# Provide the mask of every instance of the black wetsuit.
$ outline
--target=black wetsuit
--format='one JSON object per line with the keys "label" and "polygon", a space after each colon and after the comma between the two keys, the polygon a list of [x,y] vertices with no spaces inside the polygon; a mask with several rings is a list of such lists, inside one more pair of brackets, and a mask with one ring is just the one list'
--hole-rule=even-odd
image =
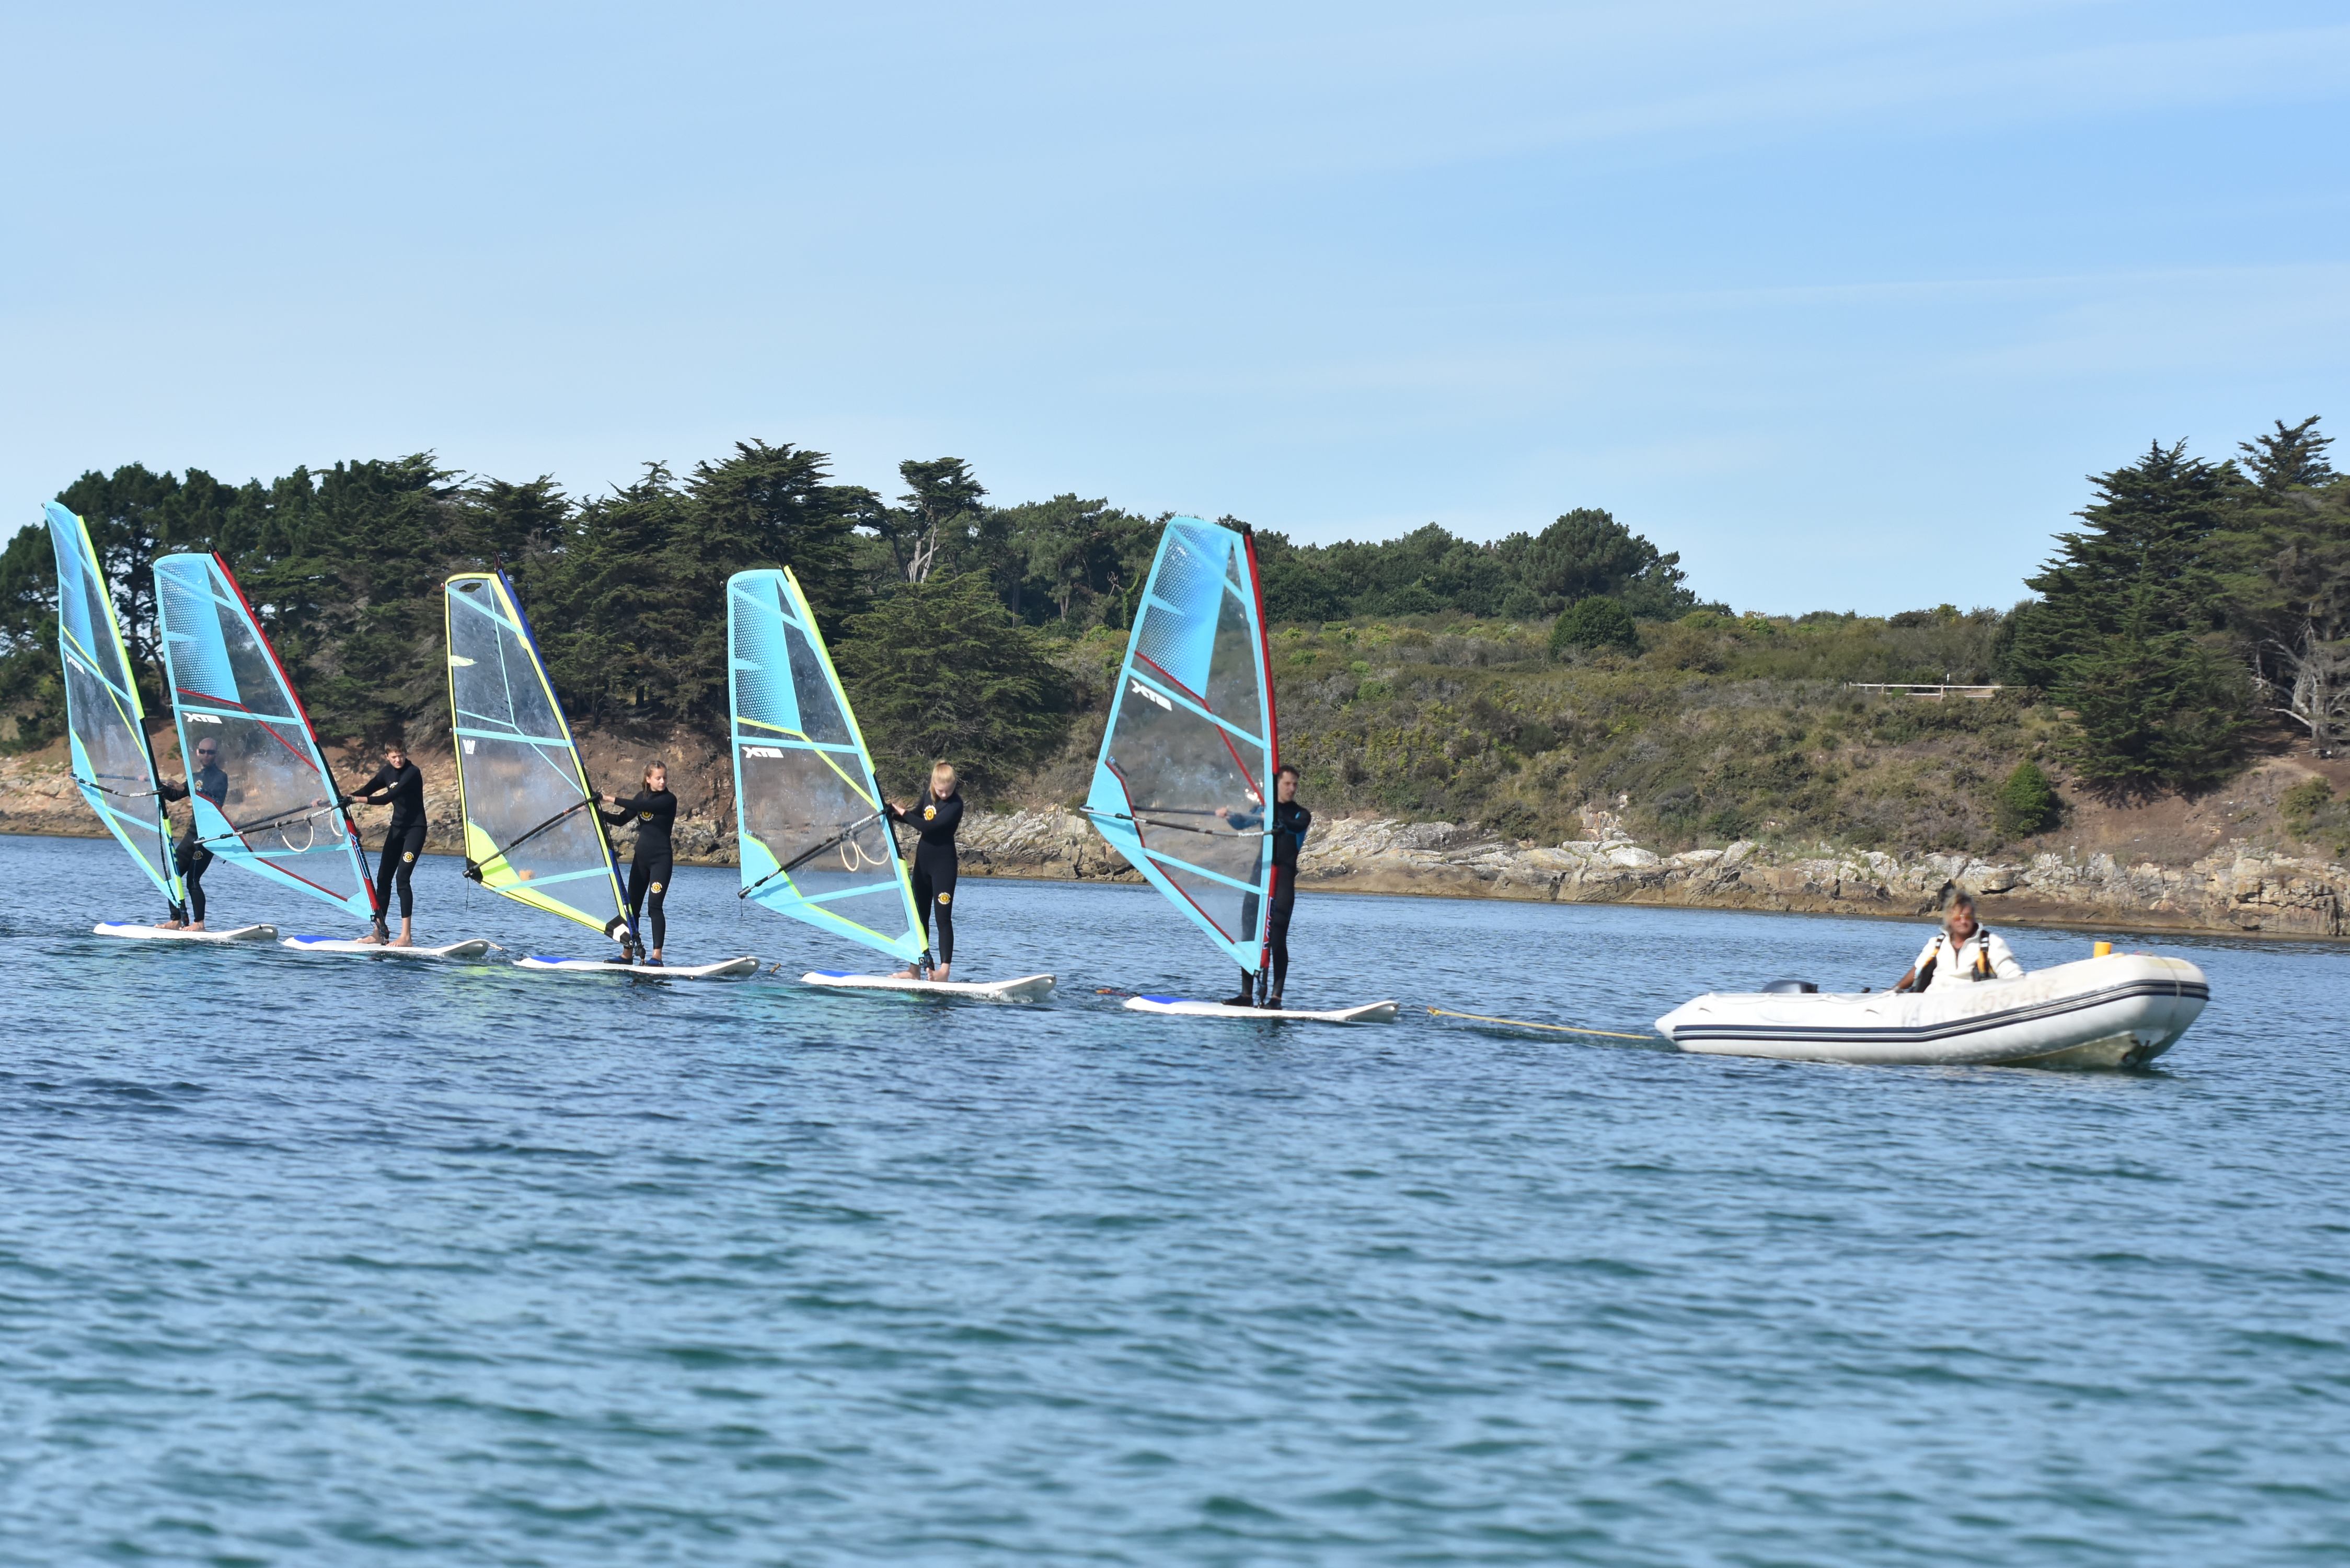
{"label": "black wetsuit", "polygon": [[953,954],[951,901],[956,885],[958,862],[954,838],[964,807],[958,792],[940,800],[925,785],[920,804],[910,812],[889,806],[889,819],[912,825],[919,832],[910,880],[926,944],[922,968],[931,968],[930,933],[934,904],[939,939],[935,951],[937,965],[951,964]]}
{"label": "black wetsuit", "polygon": [[[174,865],[186,887],[186,909],[172,908],[172,919],[198,924],[205,919],[205,898],[202,885],[203,875],[215,857],[201,841],[202,836],[192,805],[189,825],[174,849]],[[225,814],[228,782],[226,774],[214,763],[195,769],[187,784],[159,783],[159,797],[167,803],[189,798],[192,789]]]}
{"label": "black wetsuit", "polygon": [[[1269,999],[1283,996],[1289,961],[1287,937],[1295,905],[1297,860],[1301,842],[1311,826],[1311,812],[1294,802],[1274,804],[1271,834],[1273,853],[1269,886],[1267,938],[1270,950]],[[1259,899],[1253,894],[1243,896],[1243,940],[1253,937]],[[1227,819],[1236,830],[1248,830],[1263,825],[1261,814],[1233,815]],[[1255,976],[1243,970],[1242,994],[1254,994]]]}
{"label": "black wetsuit", "polygon": [[388,763],[341,804],[363,801],[370,805],[390,805],[392,812],[372,889],[377,923],[387,929],[390,893],[395,878],[401,919],[413,918],[412,874],[416,857],[421,852],[427,830],[421,772],[411,759],[394,771]]}
{"label": "black wetsuit", "polygon": [[664,947],[665,931],[664,896],[674,872],[671,832],[679,804],[672,791],[657,791],[645,790],[608,809],[598,808],[608,823],[637,822],[637,837],[627,888],[627,907],[630,923],[641,931],[650,927],[650,951]]}

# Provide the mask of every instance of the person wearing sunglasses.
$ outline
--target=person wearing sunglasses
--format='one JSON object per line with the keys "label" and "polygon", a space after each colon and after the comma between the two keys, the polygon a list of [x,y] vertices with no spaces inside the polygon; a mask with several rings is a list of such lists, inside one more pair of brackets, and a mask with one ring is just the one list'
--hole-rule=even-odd
{"label": "person wearing sunglasses", "polygon": [[[157,924],[162,929],[204,930],[205,899],[201,878],[215,857],[203,843],[192,806],[187,828],[174,848],[174,863],[186,889],[186,902],[172,909],[170,919]],[[219,765],[219,741],[213,736],[201,736],[192,745],[193,768],[186,781],[164,781],[158,785],[161,800],[173,802],[190,798],[192,793],[207,800],[224,814],[229,788],[228,776]]]}

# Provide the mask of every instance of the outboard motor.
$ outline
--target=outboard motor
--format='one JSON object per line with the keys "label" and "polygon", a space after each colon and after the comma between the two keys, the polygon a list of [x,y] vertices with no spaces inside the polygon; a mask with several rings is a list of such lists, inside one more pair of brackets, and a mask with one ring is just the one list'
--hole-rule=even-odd
{"label": "outboard motor", "polygon": [[1764,985],[1760,989],[1762,994],[1816,994],[1819,991],[1818,984],[1805,981],[1789,980],[1777,980]]}

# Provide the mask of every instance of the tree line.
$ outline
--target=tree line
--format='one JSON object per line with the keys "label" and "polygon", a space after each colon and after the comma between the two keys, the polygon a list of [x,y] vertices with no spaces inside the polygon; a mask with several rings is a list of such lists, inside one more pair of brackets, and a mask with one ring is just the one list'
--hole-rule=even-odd
{"label": "tree line", "polygon": [[[230,562],[327,737],[363,742],[443,723],[440,582],[452,573],[500,566],[515,580],[567,709],[584,725],[723,730],[725,714],[724,582],[735,570],[788,563],[810,597],[884,764],[914,767],[946,750],[972,760],[983,794],[1049,753],[1066,737],[1073,699],[1067,644],[1128,626],[1164,521],[1075,494],[999,507],[963,459],[907,461],[898,496],[834,482],[825,452],[751,440],[682,473],[659,462],[607,494],[574,499],[548,475],[519,483],[458,474],[425,452],[229,485],[194,468],[177,475],[134,464],[79,477],[58,498],[89,523],[139,668],[161,706],[152,562],[173,550],[217,550]],[[2265,720],[2298,724],[2322,752],[2337,746],[2350,698],[2350,493],[2312,418],[2241,444],[2237,458],[2214,463],[2158,443],[2136,462],[2091,477],[2094,497],[2013,612],[1910,611],[1888,623],[1986,649],[1994,679],[2043,691],[2074,716],[2074,771],[2120,792],[2201,788],[2242,764]],[[1719,668],[1743,622],[1690,590],[1679,559],[1598,509],[1575,509],[1539,531],[1478,544],[1430,524],[1388,541],[1299,545],[1276,530],[1254,531],[1268,614],[1274,621],[1546,619],[1555,659],[1648,653],[1678,670]],[[12,750],[46,744],[62,727],[50,546],[37,524],[0,551],[0,710],[13,720]],[[1854,620],[1820,611],[1791,626]]]}

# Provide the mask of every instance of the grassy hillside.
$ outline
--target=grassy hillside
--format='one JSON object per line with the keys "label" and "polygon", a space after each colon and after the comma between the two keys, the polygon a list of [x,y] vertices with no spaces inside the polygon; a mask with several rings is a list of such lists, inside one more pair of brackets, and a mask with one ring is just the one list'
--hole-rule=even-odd
{"label": "grassy hillside", "polygon": [[[1581,805],[1615,808],[1645,840],[1683,847],[1750,836],[1825,837],[1862,847],[1986,850],[2000,842],[1991,794],[2020,760],[2045,757],[2056,715],[2025,693],[1942,702],[1850,691],[1846,682],[1987,681],[2004,617],[1945,607],[1884,619],[1843,616],[1731,618],[1705,612],[1639,628],[1640,649],[1550,654],[1547,623],[1418,618],[1280,626],[1272,637],[1284,757],[1304,770],[1304,795],[1319,809],[1480,822],[1513,837],[1547,842],[1582,836]],[[1072,802],[1084,792],[1124,638],[1097,629],[1063,656],[1079,686],[1083,716],[1064,753],[1019,793]]]}

